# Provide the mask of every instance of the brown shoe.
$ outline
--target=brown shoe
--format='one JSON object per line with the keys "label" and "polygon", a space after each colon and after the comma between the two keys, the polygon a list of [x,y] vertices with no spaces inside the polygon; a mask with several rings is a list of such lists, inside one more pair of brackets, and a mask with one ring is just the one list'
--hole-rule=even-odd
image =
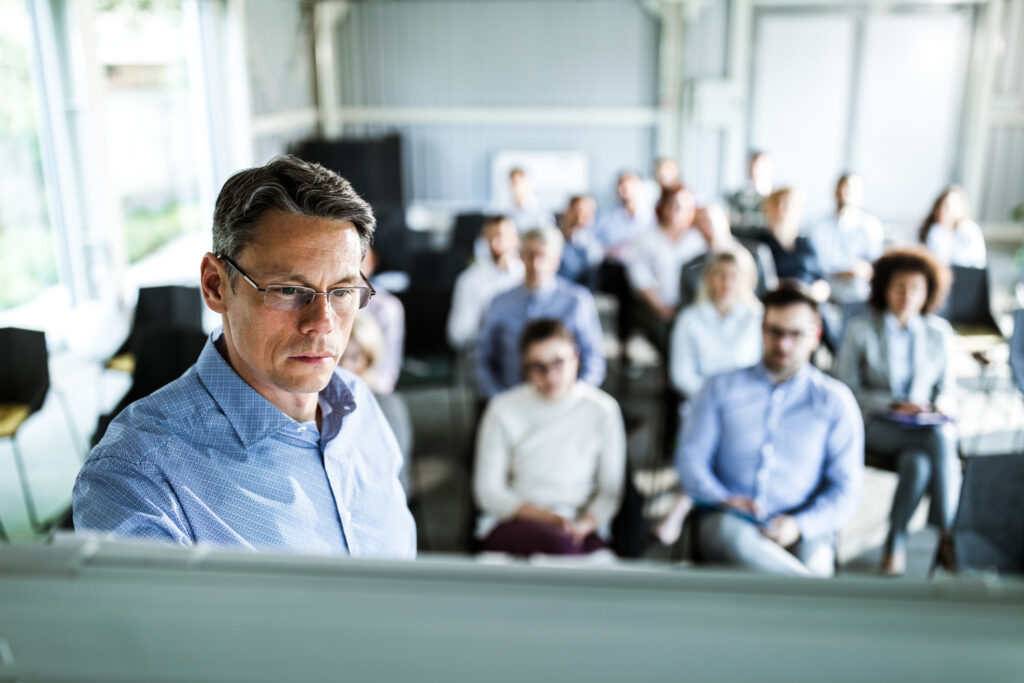
{"label": "brown shoe", "polygon": [[952,535],[948,532],[943,531],[940,535],[936,552],[935,564],[947,571],[955,573],[958,571]]}
{"label": "brown shoe", "polygon": [[880,568],[881,573],[887,576],[902,576],[906,570],[906,550],[896,550],[894,551],[885,551],[882,556]]}

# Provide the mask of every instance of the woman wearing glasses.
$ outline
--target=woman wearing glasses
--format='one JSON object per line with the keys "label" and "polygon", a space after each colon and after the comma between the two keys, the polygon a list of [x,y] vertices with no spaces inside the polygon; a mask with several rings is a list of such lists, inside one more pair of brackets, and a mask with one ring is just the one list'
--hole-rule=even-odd
{"label": "woman wearing glasses", "polygon": [[906,567],[906,537],[909,520],[926,490],[931,494],[930,520],[941,530],[940,550],[948,549],[948,536],[957,508],[960,480],[956,434],[949,416],[953,384],[950,374],[949,339],[952,330],[944,320],[931,314],[941,303],[949,283],[949,272],[924,248],[890,250],[873,264],[874,271],[869,302],[872,312],[850,321],[837,361],[836,376],[854,391],[865,421],[865,449],[893,461],[900,476],[891,510],[889,531],[882,556],[881,570],[889,575],[902,574]]}
{"label": "woman wearing glasses", "polygon": [[619,507],[624,484],[625,464],[625,434],[620,409],[613,398],[599,389],[577,379],[579,362],[574,337],[557,319],[540,319],[528,323],[521,336],[520,347],[525,382],[493,397],[484,413],[478,434],[473,493],[481,512],[476,532],[484,550],[522,556],[536,554],[578,555],[606,548],[609,523]]}

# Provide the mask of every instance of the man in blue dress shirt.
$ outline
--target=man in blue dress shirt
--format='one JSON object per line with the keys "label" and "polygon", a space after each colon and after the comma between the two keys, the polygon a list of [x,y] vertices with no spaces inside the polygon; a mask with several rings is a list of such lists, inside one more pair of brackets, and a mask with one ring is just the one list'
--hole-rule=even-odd
{"label": "man in blue dress shirt", "polygon": [[676,461],[682,484],[698,507],[696,535],[700,554],[708,561],[772,573],[830,576],[834,568],[834,534],[852,515],[859,499],[863,469],[863,424],[851,390],[819,371],[808,363],[821,337],[821,323],[814,300],[802,289],[787,287],[764,295],[763,360],[755,366],[711,377],[699,393],[683,429]]}
{"label": "man in blue dress shirt", "polygon": [[521,255],[525,268],[524,284],[495,297],[485,314],[477,344],[476,366],[478,385],[481,396],[488,400],[497,394],[522,382],[520,366],[519,337],[527,322],[539,318],[554,318],[563,323],[576,339],[580,354],[579,379],[598,387],[605,378],[605,362],[602,330],[593,296],[587,289],[557,276],[564,242],[559,229],[549,227],[531,230],[523,236]]}
{"label": "man in blue dress shirt", "polygon": [[196,364],[171,384],[126,408],[115,420],[78,475],[73,494],[75,528],[155,539],[184,545],[199,544],[371,557],[412,558],[415,554],[415,527],[397,476],[402,463],[399,446],[369,388],[353,374],[337,367],[357,311],[366,304],[373,291],[358,269],[376,224],[371,210],[346,181],[325,168],[284,156],[264,166],[241,171],[227,180],[217,200],[213,222],[213,250],[201,262],[201,289],[207,305],[222,316],[222,327],[212,334]]}

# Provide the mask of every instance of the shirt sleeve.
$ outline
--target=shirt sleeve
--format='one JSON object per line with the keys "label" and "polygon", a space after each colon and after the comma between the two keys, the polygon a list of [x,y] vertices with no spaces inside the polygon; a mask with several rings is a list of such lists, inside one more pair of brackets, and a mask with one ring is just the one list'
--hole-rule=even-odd
{"label": "shirt sleeve", "polygon": [[672,328],[670,343],[670,376],[673,386],[686,397],[691,398],[697,394],[703,383],[699,368],[698,350],[691,334],[691,317],[685,310],[677,319]]}
{"label": "shirt sleeve", "polygon": [[525,500],[511,489],[508,484],[511,464],[512,446],[505,428],[502,424],[493,402],[485,411],[481,421],[476,444],[476,459],[473,486],[476,501],[482,511],[495,515],[502,520],[512,517]]}
{"label": "shirt sleeve", "polygon": [[985,268],[987,264],[987,260],[986,247],[983,234],[979,225],[973,221],[965,221],[963,228],[968,238],[968,245],[967,252],[960,258],[960,262],[966,266],[978,268]]}
{"label": "shirt sleeve", "polygon": [[875,332],[868,323],[868,318],[863,317],[855,319],[849,324],[839,351],[835,367],[834,375],[852,391],[862,413],[866,417],[886,411],[894,399],[891,390],[871,387],[862,378],[862,366],[866,361],[865,336]]}
{"label": "shirt sleeve", "polygon": [[447,325],[447,332],[450,343],[457,348],[461,348],[467,345],[479,331],[480,323],[480,307],[475,298],[475,292],[471,282],[470,271],[466,270],[458,278],[455,285],[452,302],[452,306]]}
{"label": "shirt sleeve", "polygon": [[597,309],[593,298],[588,292],[584,292],[580,295],[577,307],[575,324],[580,354],[580,368],[579,375],[580,379],[594,386],[600,386],[604,380],[606,372],[606,363],[603,347],[603,334]]}
{"label": "shirt sleeve", "polygon": [[844,388],[835,395],[838,400],[826,443],[826,450],[820,484],[816,492],[799,510],[792,513],[803,538],[821,538],[836,532],[852,515],[860,499],[863,472],[864,436],[863,422],[851,393]]}
{"label": "shirt sleeve", "polygon": [[490,399],[501,391],[501,383],[494,366],[497,362],[495,355],[501,351],[495,338],[500,332],[499,317],[492,303],[485,315],[477,342],[475,362],[478,388],[483,397]]}
{"label": "shirt sleeve", "polygon": [[715,503],[721,502],[730,497],[730,493],[714,474],[712,463],[718,449],[721,429],[721,413],[716,390],[719,383],[709,380],[697,394],[690,413],[684,423],[676,458],[676,464],[684,491],[700,502]]}
{"label": "shirt sleeve", "polygon": [[143,467],[118,457],[110,456],[90,459],[79,473],[72,494],[73,517],[75,529],[109,532],[119,536],[141,537],[190,546],[193,540],[176,498],[167,484],[148,474]]}
{"label": "shirt sleeve", "polygon": [[609,412],[602,421],[603,432],[602,447],[598,457],[595,493],[584,512],[591,515],[600,527],[610,522],[620,506],[623,493],[625,472],[626,444],[624,422],[620,411],[617,406],[612,406]]}

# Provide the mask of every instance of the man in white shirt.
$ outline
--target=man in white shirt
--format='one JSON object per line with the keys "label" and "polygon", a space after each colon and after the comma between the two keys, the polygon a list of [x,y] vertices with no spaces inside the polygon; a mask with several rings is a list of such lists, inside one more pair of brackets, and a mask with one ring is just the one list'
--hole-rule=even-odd
{"label": "man in white shirt", "polygon": [[680,186],[664,191],[656,208],[657,226],[638,235],[632,243],[628,259],[628,274],[630,282],[641,304],[637,311],[637,321],[663,357],[667,356],[669,328],[676,314],[680,298],[680,285],[683,266],[697,256],[708,250],[708,245],[700,231],[694,227],[696,207],[692,193],[684,187]]}
{"label": "man in white shirt", "polygon": [[881,256],[884,248],[884,231],[879,220],[861,209],[864,196],[864,185],[861,176],[851,173],[847,173],[839,178],[835,189],[836,213],[823,219],[813,226],[809,235],[821,266],[831,287],[831,299],[838,303],[849,303],[867,300],[870,289],[870,281],[873,273],[871,263]]}
{"label": "man in white shirt", "polygon": [[535,228],[555,225],[554,217],[551,212],[543,209],[537,200],[529,177],[524,169],[517,167],[509,171],[509,187],[512,198],[512,205],[505,211],[515,223],[520,233],[524,233]]}
{"label": "man in white shirt", "polygon": [[484,550],[526,556],[533,554],[584,554],[605,547],[608,527],[621,502],[625,471],[625,432],[619,406],[609,394],[578,379],[579,355],[573,334],[556,319],[542,318],[529,322],[520,338],[521,361],[526,382],[497,395],[484,411],[477,439],[474,493],[481,512],[477,532]]}
{"label": "man in white shirt", "polygon": [[481,232],[482,240],[488,249],[460,274],[455,284],[447,328],[448,339],[453,347],[460,350],[466,349],[474,343],[479,333],[484,314],[494,297],[521,284],[524,278],[524,267],[518,253],[520,241],[514,222],[505,215],[494,215],[485,219]]}

